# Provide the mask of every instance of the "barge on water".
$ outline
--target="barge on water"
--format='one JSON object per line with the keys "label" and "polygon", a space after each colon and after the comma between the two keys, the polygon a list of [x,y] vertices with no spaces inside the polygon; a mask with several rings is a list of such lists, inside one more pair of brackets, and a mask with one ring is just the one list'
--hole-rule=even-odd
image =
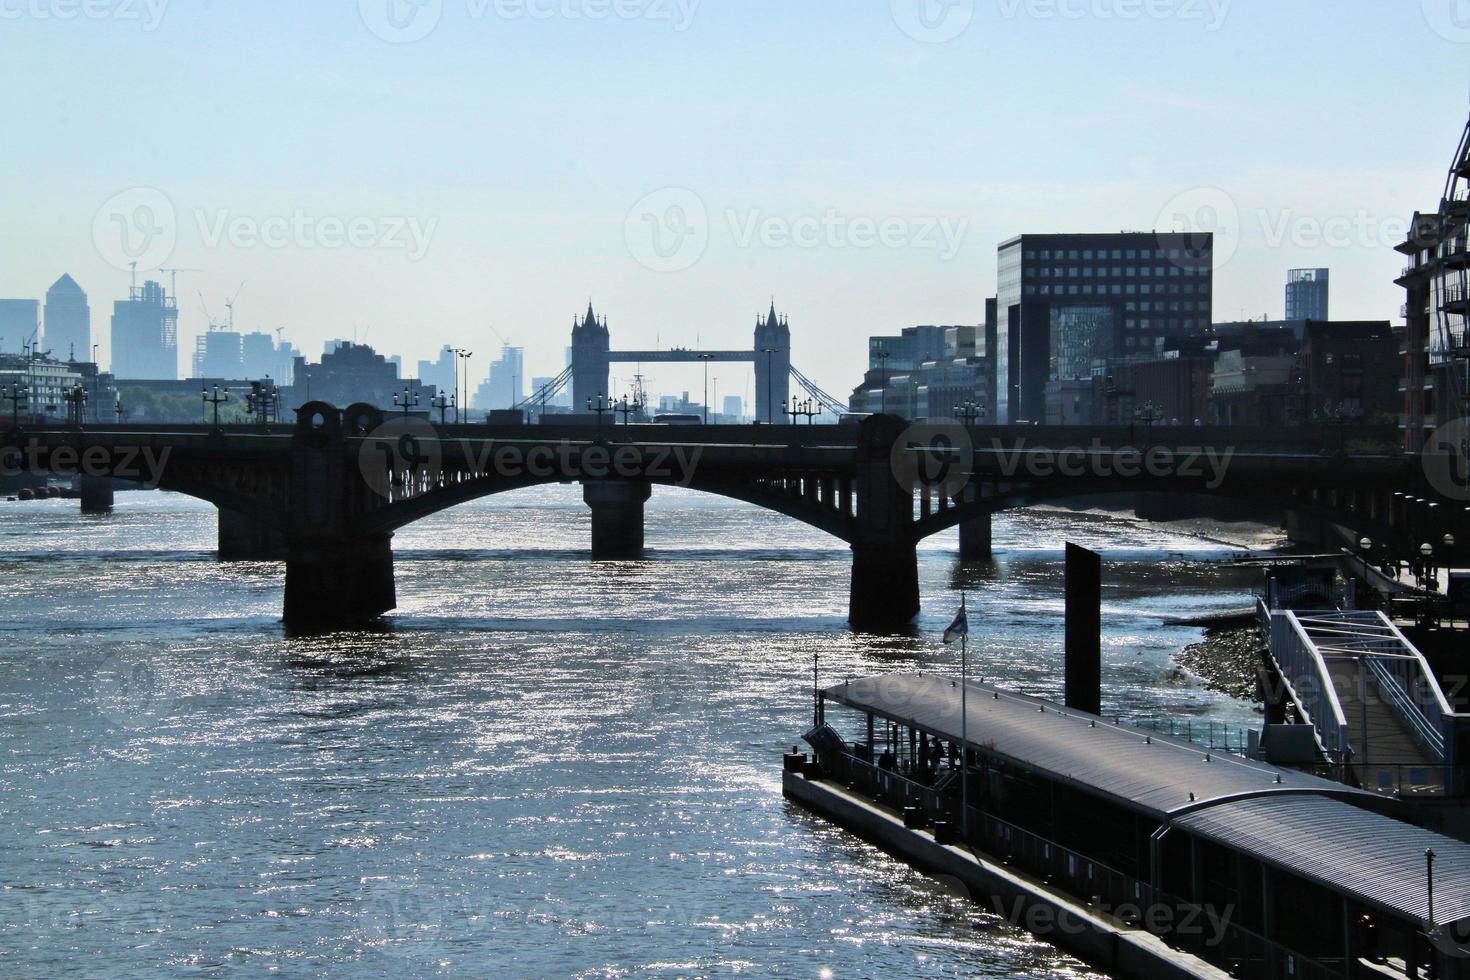
{"label": "barge on water", "polygon": [[1219,752],[1041,700],[971,682],[963,700],[955,678],[905,672],[852,681],[817,692],[816,725],[804,736],[814,752],[787,754],[783,782],[785,796],[955,885],[1013,922],[1115,975],[1129,977],[1357,978],[1361,977],[1470,978],[1470,845],[1394,819],[1394,800],[1302,773]]}

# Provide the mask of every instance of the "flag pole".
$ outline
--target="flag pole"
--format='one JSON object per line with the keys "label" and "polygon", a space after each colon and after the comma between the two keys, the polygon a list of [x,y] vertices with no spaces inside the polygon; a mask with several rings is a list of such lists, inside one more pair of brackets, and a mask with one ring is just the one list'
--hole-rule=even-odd
{"label": "flag pole", "polygon": [[[967,720],[967,646],[968,632],[966,615],[966,629],[961,635],[962,646],[961,669],[961,712],[962,716],[960,761],[961,767],[961,835],[965,842],[969,843],[968,820],[968,743]],[[965,594],[962,590],[962,613],[966,605]]]}

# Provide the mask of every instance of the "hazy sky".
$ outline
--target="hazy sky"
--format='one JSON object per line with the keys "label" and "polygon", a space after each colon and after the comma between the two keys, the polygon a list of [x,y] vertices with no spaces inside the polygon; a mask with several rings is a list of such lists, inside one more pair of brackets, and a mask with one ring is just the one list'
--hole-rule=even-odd
{"label": "hazy sky", "polygon": [[[244,328],[280,328],[314,357],[328,338],[357,336],[412,363],[447,342],[473,347],[480,375],[501,336],[526,347],[529,374],[559,371],[572,316],[591,299],[609,317],[615,346],[750,347],[754,316],[771,298],[791,317],[795,364],[844,398],[863,370],[865,336],[919,323],[977,322],[994,287],[996,243],[1020,232],[1161,229],[1185,220],[1221,231],[1215,319],[1280,314],[1287,268],[1330,266],[1335,317],[1398,318],[1395,242],[1414,207],[1433,208],[1470,104],[1470,5],[1459,0],[332,0],[287,3],[270,0],[0,0],[0,90],[6,93],[0,149],[0,296],[38,296],[64,271],[90,293],[96,337],[106,352],[111,303],[127,290],[126,262],[203,269],[180,274],[183,347],[205,326],[198,291],[216,315],[243,280],[237,323]],[[659,367],[654,389],[697,388],[699,367]],[[722,395],[745,386],[727,366]]]}

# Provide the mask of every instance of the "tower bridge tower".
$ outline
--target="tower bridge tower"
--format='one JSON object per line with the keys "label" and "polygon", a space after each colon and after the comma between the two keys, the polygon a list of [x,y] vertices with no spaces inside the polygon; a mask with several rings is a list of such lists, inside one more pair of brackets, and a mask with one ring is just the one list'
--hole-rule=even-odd
{"label": "tower bridge tower", "polygon": [[599,322],[590,301],[586,314],[580,323],[574,322],[572,334],[572,404],[574,413],[584,411],[589,399],[596,399],[600,395],[611,398],[613,393],[609,389],[609,365],[610,339],[606,319]]}
{"label": "tower bridge tower", "polygon": [[782,413],[789,399],[791,356],[790,330],[787,319],[777,316],[773,300],[768,315],[763,323],[758,316],[754,339],[755,397],[756,408],[755,417],[758,421],[778,423],[784,420]]}

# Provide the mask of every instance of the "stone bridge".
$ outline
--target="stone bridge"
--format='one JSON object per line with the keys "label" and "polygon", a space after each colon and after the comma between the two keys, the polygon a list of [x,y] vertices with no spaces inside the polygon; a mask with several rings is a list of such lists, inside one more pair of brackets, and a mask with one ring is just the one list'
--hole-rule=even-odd
{"label": "stone bridge", "polygon": [[370,620],[395,607],[391,538],[398,528],[466,501],[542,484],[579,482],[592,513],[592,557],[625,560],[643,554],[643,507],[654,485],[677,485],[744,501],[816,527],[849,544],[853,553],[849,616],[856,629],[900,629],[919,612],[916,545],[930,535],[959,525],[962,559],[988,559],[990,515],[998,511],[1062,498],[1119,493],[1205,494],[1267,504],[1372,538],[1389,554],[1412,558],[1422,540],[1470,542],[1470,515],[1455,489],[1432,475],[1426,458],[1389,449],[1395,435],[1334,426],[1319,429],[967,427],[957,423],[908,423],[890,416],[873,416],[860,425],[796,426],[535,425],[531,426],[440,425],[362,405],[343,410],[315,402],[300,408],[295,426],[101,426],[13,428],[0,441],[6,469],[79,476],[84,511],[110,508],[113,479],[128,479],[208,500],[219,508],[219,554],[223,560],[285,560],[284,618],[289,629],[344,628]]}

